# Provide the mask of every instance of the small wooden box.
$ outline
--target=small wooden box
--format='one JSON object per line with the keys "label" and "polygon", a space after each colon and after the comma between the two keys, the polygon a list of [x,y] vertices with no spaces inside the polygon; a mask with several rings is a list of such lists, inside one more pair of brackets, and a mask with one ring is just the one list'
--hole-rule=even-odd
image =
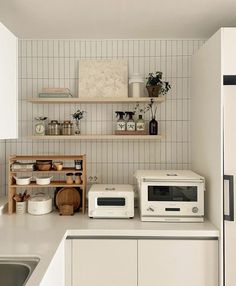
{"label": "small wooden box", "polygon": [[59,214],[62,215],[74,215],[73,205],[63,205],[59,206]]}

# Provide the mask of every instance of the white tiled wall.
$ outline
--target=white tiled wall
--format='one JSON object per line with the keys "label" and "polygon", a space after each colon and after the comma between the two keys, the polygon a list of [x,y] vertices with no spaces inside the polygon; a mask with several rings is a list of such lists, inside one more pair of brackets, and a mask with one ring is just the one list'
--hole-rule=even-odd
{"label": "white tiled wall", "polygon": [[[11,154],[64,154],[85,153],[87,157],[87,166],[88,176],[97,176],[100,183],[134,183],[133,175],[136,169],[186,169],[190,168],[190,151],[189,147],[190,133],[189,111],[190,89],[190,59],[192,54],[203,44],[203,40],[141,40],[21,40],[19,44],[19,130],[20,140],[12,140],[7,142],[6,147],[7,157]],[[74,96],[77,96],[78,84],[78,63],[80,58],[124,58],[128,60],[129,66],[129,74],[138,72],[146,76],[149,72],[162,71],[165,80],[169,81],[172,87],[165,102],[158,106],[158,117],[160,133],[165,135],[165,139],[157,142],[149,141],[102,141],[35,141],[26,138],[33,133],[33,117],[41,115],[48,116],[50,120],[55,119],[60,120],[71,119],[71,114],[79,108],[87,111],[87,117],[82,120],[82,133],[103,134],[112,133],[116,119],[114,110],[134,110],[134,104],[83,104],[79,105],[69,104],[41,104],[37,105],[24,101],[28,98],[36,97],[43,87],[68,87]],[[148,123],[150,116],[146,112],[145,119]]]}

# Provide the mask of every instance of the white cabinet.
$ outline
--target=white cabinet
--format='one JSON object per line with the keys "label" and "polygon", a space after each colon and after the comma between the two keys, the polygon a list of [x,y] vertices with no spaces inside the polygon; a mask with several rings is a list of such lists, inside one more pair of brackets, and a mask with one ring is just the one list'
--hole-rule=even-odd
{"label": "white cabinet", "polygon": [[236,177],[236,168],[235,161],[236,155],[235,148],[236,136],[235,138],[236,102],[235,98],[236,92],[236,59],[235,55],[236,45],[236,28],[221,28],[200,48],[194,56],[192,61],[191,104],[191,161],[192,169],[206,178],[206,214],[209,220],[220,230],[219,246],[219,270],[220,274],[219,281],[219,286],[236,286],[236,280],[235,270],[236,250],[235,243],[236,235],[236,228],[234,206],[236,202],[235,197],[235,190],[234,186]]}
{"label": "white cabinet", "polygon": [[218,286],[218,245],[217,240],[138,240],[138,286],[156,285],[165,286],[172,286],[176,285],[187,286]]}
{"label": "white cabinet", "polygon": [[[71,247],[72,255],[72,264],[71,269],[72,277],[71,286],[120,286],[124,285],[131,286],[137,286],[137,240],[98,239],[77,239],[72,241]],[[70,286],[69,284],[65,286]]]}
{"label": "white cabinet", "polygon": [[218,240],[208,239],[203,240],[193,239],[144,239],[140,240],[130,239],[72,239],[66,241],[66,286],[145,286],[149,285],[172,286],[176,285],[187,286],[218,286]]}
{"label": "white cabinet", "polygon": [[0,120],[1,124],[0,131],[0,139],[12,139],[18,137],[18,107],[17,109],[18,101],[17,103],[18,94],[18,40],[4,25],[0,23],[0,87],[0,103],[1,101],[0,110]]}
{"label": "white cabinet", "polygon": [[51,285],[62,286],[66,286],[65,281],[65,242],[66,241],[62,240],[51,261],[45,274],[40,284],[40,286],[47,286]]}

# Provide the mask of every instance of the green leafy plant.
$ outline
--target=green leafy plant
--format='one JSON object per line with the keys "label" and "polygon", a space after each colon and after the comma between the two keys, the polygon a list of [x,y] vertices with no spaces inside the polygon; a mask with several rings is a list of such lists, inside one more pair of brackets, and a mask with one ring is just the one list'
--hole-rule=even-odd
{"label": "green leafy plant", "polygon": [[81,120],[84,116],[86,112],[87,111],[79,110],[79,109],[74,113],[72,115],[73,119],[75,119],[77,121]]}
{"label": "green leafy plant", "polygon": [[154,73],[149,73],[148,77],[146,77],[147,81],[146,86],[147,87],[159,86],[160,88],[160,94],[165,95],[171,88],[171,84],[170,86],[169,82],[165,81],[162,80],[162,75],[163,73],[159,71],[158,71]]}

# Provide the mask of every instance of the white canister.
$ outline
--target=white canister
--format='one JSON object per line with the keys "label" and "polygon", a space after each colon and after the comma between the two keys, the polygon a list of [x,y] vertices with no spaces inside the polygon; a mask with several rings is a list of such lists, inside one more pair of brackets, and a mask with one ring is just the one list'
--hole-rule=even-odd
{"label": "white canister", "polygon": [[139,97],[143,97],[144,89],[144,80],[142,76],[140,74],[136,73],[137,74],[133,74],[129,80],[129,96],[132,97],[136,98]]}
{"label": "white canister", "polygon": [[25,214],[26,212],[27,201],[22,201],[24,202],[16,202],[16,214]]}
{"label": "white canister", "polygon": [[33,215],[41,215],[49,213],[52,211],[52,199],[50,196],[43,194],[39,193],[41,194],[37,194],[29,199],[28,202],[28,213],[32,214]]}

